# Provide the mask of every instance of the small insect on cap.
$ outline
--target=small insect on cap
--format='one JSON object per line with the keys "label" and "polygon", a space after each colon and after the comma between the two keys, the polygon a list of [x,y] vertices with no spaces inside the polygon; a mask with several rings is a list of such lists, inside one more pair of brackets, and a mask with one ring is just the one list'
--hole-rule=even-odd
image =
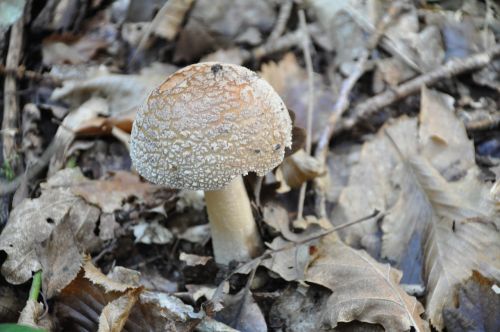
{"label": "small insect on cap", "polygon": [[130,145],[132,162],[139,173],[149,181],[175,188],[198,190],[219,190],[237,176],[253,171],[260,175],[264,175],[282,162],[286,147],[291,147],[292,122],[283,101],[269,84],[252,71],[237,65],[207,62],[191,65],[180,70],[168,77],[165,82],[153,91],[139,110],[133,126]]}

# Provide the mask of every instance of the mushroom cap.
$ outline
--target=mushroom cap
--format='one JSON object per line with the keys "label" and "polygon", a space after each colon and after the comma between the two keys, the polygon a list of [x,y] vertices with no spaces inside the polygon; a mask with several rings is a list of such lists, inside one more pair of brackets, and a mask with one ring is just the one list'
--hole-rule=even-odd
{"label": "mushroom cap", "polygon": [[208,62],[191,65],[180,70],[168,77],[165,82],[153,91],[139,110],[133,125],[130,148],[132,162],[139,173],[148,180],[154,183],[166,185],[172,188],[199,190],[219,190],[237,176],[253,171],[260,175],[264,175],[282,162],[286,147],[291,147],[292,122],[286,107],[280,97],[268,83],[251,70],[236,65]]}

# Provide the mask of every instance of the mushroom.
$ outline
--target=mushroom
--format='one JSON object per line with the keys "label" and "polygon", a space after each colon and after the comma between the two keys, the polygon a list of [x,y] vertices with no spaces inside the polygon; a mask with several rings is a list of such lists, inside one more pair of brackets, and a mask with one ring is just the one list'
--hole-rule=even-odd
{"label": "mushroom", "polygon": [[254,172],[262,176],[281,163],[287,147],[291,147],[292,122],[283,101],[269,84],[252,71],[237,65],[208,62],[190,65],[169,76],[166,81],[153,91],[139,110],[133,125],[130,148],[131,159],[138,173],[151,182],[179,189],[204,190],[207,209],[211,230],[213,251],[217,263],[226,264],[233,260],[244,261],[256,256],[262,251],[262,244],[241,175]]}

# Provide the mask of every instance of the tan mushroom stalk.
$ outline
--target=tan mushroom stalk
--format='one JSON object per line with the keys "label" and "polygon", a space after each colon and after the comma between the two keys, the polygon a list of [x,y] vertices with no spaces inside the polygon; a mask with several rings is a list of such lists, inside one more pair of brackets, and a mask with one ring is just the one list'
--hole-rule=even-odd
{"label": "tan mushroom stalk", "polygon": [[212,241],[216,262],[226,264],[233,260],[244,261],[256,256],[261,251],[261,241],[252,213],[249,199],[241,177],[251,171],[263,175],[281,163],[286,147],[291,147],[292,123],[284,103],[270,85],[255,73],[243,67],[229,64],[211,63],[201,63],[185,67],[167,78],[165,82],[152,92],[136,116],[131,137],[131,158],[136,169],[143,177],[152,182],[180,189],[204,190],[212,235]]}

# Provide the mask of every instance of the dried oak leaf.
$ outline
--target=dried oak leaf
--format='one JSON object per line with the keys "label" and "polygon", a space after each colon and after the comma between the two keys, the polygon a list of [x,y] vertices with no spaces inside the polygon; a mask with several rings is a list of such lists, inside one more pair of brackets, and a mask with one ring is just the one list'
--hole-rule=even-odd
{"label": "dried oak leaf", "polygon": [[426,323],[420,316],[424,311],[423,307],[415,298],[408,295],[400,286],[401,272],[386,264],[380,264],[365,252],[351,248],[340,241],[327,237],[323,241],[318,258],[312,262],[307,272],[305,280],[328,288],[333,292],[328,299],[326,305],[322,307],[322,323],[335,327],[341,322],[350,322],[356,320],[373,324],[380,324],[388,331],[408,331],[412,328],[416,331],[429,331]]}
{"label": "dried oak leaf", "polygon": [[463,284],[459,287],[457,306],[450,306],[445,308],[443,312],[444,322],[447,330],[451,332],[457,331],[481,331],[492,332],[500,330],[500,317],[498,314],[500,311],[500,296],[493,288],[495,284],[493,281],[486,278],[476,271],[474,271],[471,277]]}
{"label": "dried oak leaf", "polygon": [[[41,269],[49,271],[58,258],[52,250],[53,245],[49,239],[52,233],[60,223],[68,223],[75,240],[70,242],[70,237],[65,236],[64,244],[74,252],[92,251],[99,248],[101,241],[93,234],[100,212],[98,208],[88,204],[81,198],[73,194],[67,185],[84,179],[83,175],[76,169],[67,169],[58,173],[42,186],[41,196],[35,199],[25,199],[12,211],[7,224],[0,235],[0,250],[7,254],[7,258],[2,267],[1,272],[8,282],[15,284],[21,284],[31,279],[32,273]],[[39,247],[40,243],[48,240],[44,249]],[[79,256],[73,257],[74,261],[79,261]],[[52,236],[52,241],[60,241]],[[64,228],[59,231],[65,232]]]}

